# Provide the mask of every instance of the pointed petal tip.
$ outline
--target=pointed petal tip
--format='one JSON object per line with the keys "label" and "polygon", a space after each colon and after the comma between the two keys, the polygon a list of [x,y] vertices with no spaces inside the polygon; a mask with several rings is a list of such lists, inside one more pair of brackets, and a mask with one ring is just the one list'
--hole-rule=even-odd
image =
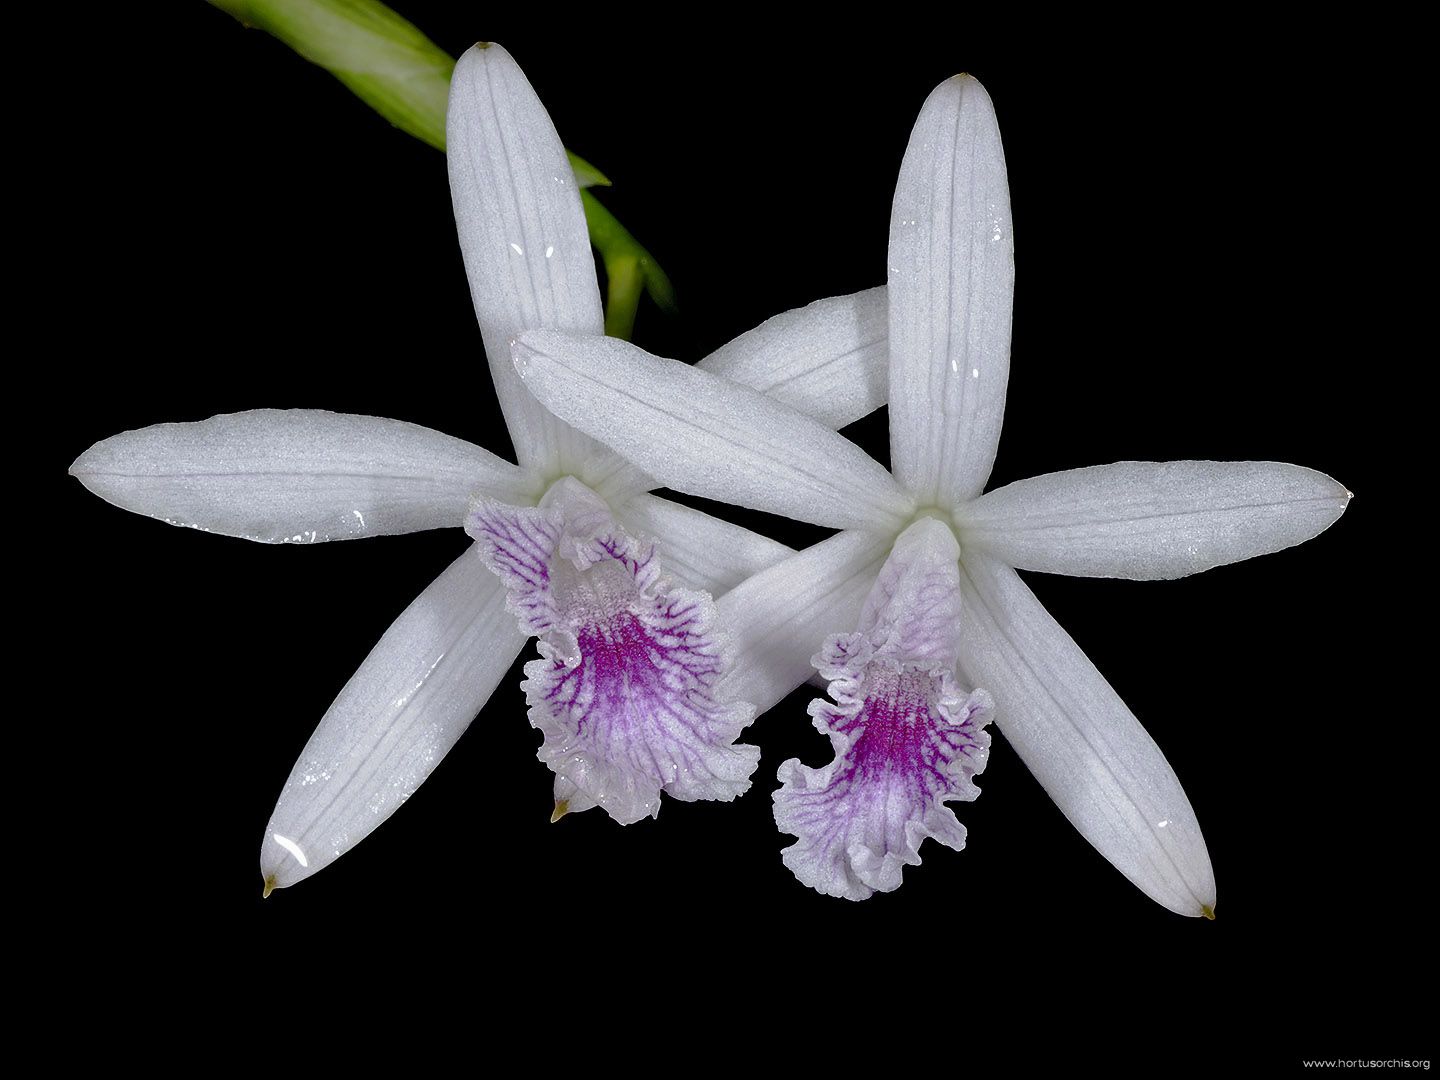
{"label": "pointed petal tip", "polygon": [[569,800],[559,800],[555,802],[553,811],[550,820],[551,824],[558,822],[569,813]]}
{"label": "pointed petal tip", "polygon": [[473,78],[483,65],[504,64],[507,60],[513,63],[513,59],[503,46],[493,41],[477,41],[461,54],[456,63],[456,75],[463,79]]}
{"label": "pointed petal tip", "polygon": [[277,887],[277,880],[275,874],[270,874],[264,878],[262,893],[262,899],[268,898],[274,891]]}
{"label": "pointed petal tip", "polygon": [[968,92],[978,91],[989,101],[989,96],[982,82],[973,75],[967,72],[961,72],[952,76],[940,85],[937,89],[942,89],[957,92],[962,95]]}
{"label": "pointed petal tip", "polygon": [[1201,915],[1208,921],[1214,921],[1216,917],[1215,912],[1215,907],[1210,904],[1201,904]]}
{"label": "pointed petal tip", "polygon": [[90,490],[90,485],[86,479],[87,474],[97,471],[96,464],[100,449],[109,439],[95,443],[77,456],[68,468],[67,474],[76,478]]}

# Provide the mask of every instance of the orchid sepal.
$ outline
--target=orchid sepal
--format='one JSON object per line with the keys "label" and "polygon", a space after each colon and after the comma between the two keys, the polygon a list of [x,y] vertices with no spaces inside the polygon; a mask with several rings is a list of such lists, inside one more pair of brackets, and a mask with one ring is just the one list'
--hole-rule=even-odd
{"label": "orchid sepal", "polygon": [[516,502],[533,501],[543,491],[540,478],[468,442],[404,421],[310,409],[259,409],[213,416],[204,421],[159,424],[118,434],[94,444],[74,461],[69,472],[96,495],[121,508],[175,525],[266,543],[311,543],[462,525],[470,501],[481,496]]}
{"label": "orchid sepal", "polygon": [[1054,573],[1147,580],[1176,578],[1288,548],[1311,539],[1338,521],[1352,495],[1342,484],[1315,470],[1277,462],[1178,461],[1174,462],[1125,462],[1064,471],[1021,480],[982,495],[964,507],[959,525],[963,542],[1018,568]]}
{"label": "orchid sepal", "polygon": [[916,505],[872,457],[822,423],[749,388],[679,362],[663,360],[620,340],[532,330],[518,336],[512,347],[517,371],[535,397],[555,414],[606,445],[667,486],[702,497],[714,498],[836,528],[867,527],[900,531]]}

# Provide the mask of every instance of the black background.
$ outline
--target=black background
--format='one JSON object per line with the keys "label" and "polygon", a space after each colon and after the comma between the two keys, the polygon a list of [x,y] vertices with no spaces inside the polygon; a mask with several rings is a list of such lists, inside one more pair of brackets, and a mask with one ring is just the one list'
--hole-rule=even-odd
{"label": "black background", "polygon": [[[998,735],[977,803],[956,805],[971,838],[961,854],[927,843],[900,891],[853,905],[803,889],[782,866],[768,798],[781,760],[829,758],[797,692],[750,730],[764,754],[753,791],[735,805],[665,803],[659,818],[622,829],[596,810],[549,825],[551,775],[538,762],[515,671],[419,793],[360,846],[318,875],[261,903],[257,850],[274,798],[315,723],[388,623],[468,542],[458,531],[279,549],[167,527],[108,507],[66,480],[67,616],[80,630],[55,751],[99,776],[78,799],[82,900],[99,941],[197,964],[255,940],[254,979],[314,978],[341,964],[482,963],[487,979],[533,979],[565,998],[632,976],[656,988],[795,981],[828,1000],[860,960],[931,988],[980,988],[1000,1012],[1055,998],[1081,1008],[1097,997],[1190,1031],[1297,1030],[1275,1040],[1275,1061],[1321,1052],[1389,1055],[1416,1050],[1404,1011],[1390,1011],[1393,973],[1422,943],[1421,843],[1403,740],[1371,771],[1381,723],[1366,683],[1375,627],[1363,605],[1375,569],[1361,551],[1373,487],[1354,370],[1371,362],[1340,342],[1359,319],[1344,285],[1364,263],[1364,200],[1338,179],[1357,123],[1354,99],[1318,88],[1304,57],[1256,43],[1160,34],[1139,50],[1097,27],[1040,51],[988,47],[985,35],[742,32],[725,24],[563,32],[457,5],[399,5],[452,54],[481,37],[504,43],[525,69],[569,146],[613,178],[601,198],[669,270],[679,293],[678,319],[641,307],[637,343],[691,361],[780,310],[883,282],[889,201],[911,123],[930,88],[959,69],[978,75],[995,99],[1010,168],[1018,269],[1009,407],[992,486],[1041,472],[1124,459],[1232,458],[1295,461],[1342,479],[1358,498],[1335,528],[1300,548],[1173,583],[1026,577],[1140,718],[1177,769],[1204,828],[1218,881],[1218,921],[1185,920],[1145,899],[1074,832]],[[508,455],[455,240],[443,155],[386,125],[332,78],[266,36],[198,3],[135,16],[69,77],[73,156],[88,178],[67,200],[76,252],[53,272],[86,300],[56,330],[91,353],[80,378],[56,370],[77,403],[45,467],[54,475],[96,439],[130,428],[256,407],[315,407],[413,420]],[[799,545],[825,534],[755,515],[744,520]],[[884,412],[849,433],[884,461]],[[1344,998],[1347,1024],[1329,1022],[1335,994]]]}

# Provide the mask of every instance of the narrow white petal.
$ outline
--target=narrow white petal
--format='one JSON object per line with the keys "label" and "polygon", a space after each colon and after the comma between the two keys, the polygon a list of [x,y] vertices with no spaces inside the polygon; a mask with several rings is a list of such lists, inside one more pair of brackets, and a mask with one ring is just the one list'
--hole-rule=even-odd
{"label": "narrow white petal", "polygon": [[880,287],[823,300],[778,315],[736,338],[698,363],[697,367],[747,385],[837,430],[885,405],[888,392],[888,318],[885,289]]}
{"label": "narrow white petal", "polygon": [[[837,430],[885,405],[888,392],[887,311],[883,286],[858,293],[821,300],[777,316],[737,338],[694,366],[742,383]],[[587,485],[614,503],[659,485],[606,449],[588,460],[580,477]]]}
{"label": "narrow white petal", "polygon": [[1075,575],[1145,579],[1175,578],[1293,546],[1317,535],[1341,517],[1351,496],[1344,486],[1319,472],[1294,465],[1270,462],[1181,461],[1168,463],[1126,462],[1060,472],[1020,481],[981,496],[959,512],[965,545],[984,549],[1009,564],[1023,569]]}
{"label": "narrow white petal", "polygon": [[900,528],[914,507],[911,499],[896,485],[890,474],[864,451],[824,425],[749,388],[676,361],[656,358],[625,342],[605,337],[579,337],[547,332],[527,332],[514,344],[515,363],[529,389],[557,415],[604,443],[666,486],[697,495],[832,527]]}
{"label": "narrow white petal", "polygon": [[88,489],[114,505],[178,525],[265,542],[304,543],[463,525],[470,499],[479,496],[530,503],[539,493],[536,481],[524,471],[481,448],[421,426],[395,420],[314,410],[258,410],[216,416],[202,422],[162,424],[126,432],[94,444],[69,469]]}
{"label": "narrow white petal", "polygon": [[981,492],[990,472],[1000,434],[1008,376],[1014,270],[1013,239],[1004,155],[992,103],[982,86],[969,76],[957,76],[935,89],[917,120],[903,162],[892,209],[889,254],[890,423],[892,467],[898,480],[922,502],[952,506]]}
{"label": "narrow white petal", "polygon": [[447,123],[447,161],[459,238],[491,373],[520,463],[546,471],[577,468],[591,448],[583,438],[554,419],[526,393],[510,362],[509,340],[524,329],[539,328],[601,334],[603,318],[591,251],[576,181],[551,120],[517,64],[501,46],[475,45],[460,58],[452,78]]}
{"label": "narrow white petal", "polygon": [[1157,745],[1077,645],[1044,609],[1014,571],[981,553],[962,552],[961,667],[972,682],[989,690],[996,703],[995,723],[1063,813],[1082,835],[1148,896],[1174,912],[1197,916],[1215,905],[1214,880],[1206,847],[1193,811],[1173,771]]}
{"label": "narrow white petal", "polygon": [[401,805],[427,777],[479,712],[527,640],[505,607],[505,590],[472,546],[444,572],[392,624],[324,716],[293,769],[267,827],[261,853],[261,874],[277,887],[289,886],[316,872],[359,842]]}
{"label": "narrow white petal", "polygon": [[829,635],[853,630],[890,547],[889,538],[848,530],[822,541],[740,584],[717,601],[722,627],[733,636],[736,652],[735,668],[720,686],[720,699],[748,701],[762,713],[813,675],[812,657],[820,650]]}
{"label": "narrow white petal", "polygon": [[705,513],[653,495],[643,494],[632,498],[617,515],[627,531],[656,542],[664,574],[687,587],[705,590],[716,596],[722,595],[748,578],[794,554],[793,549],[752,531]]}

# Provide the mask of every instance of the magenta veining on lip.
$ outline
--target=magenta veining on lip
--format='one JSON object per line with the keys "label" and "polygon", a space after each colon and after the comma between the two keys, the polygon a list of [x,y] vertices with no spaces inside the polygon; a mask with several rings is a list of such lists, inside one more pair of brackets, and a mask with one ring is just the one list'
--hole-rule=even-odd
{"label": "magenta veining on lip", "polygon": [[717,630],[713,601],[704,593],[666,586],[654,545],[630,536],[616,524],[604,502],[577,481],[567,478],[557,483],[537,508],[519,508],[489,501],[476,504],[466,528],[482,544],[482,556],[507,587],[510,608],[538,641],[542,659],[526,664],[524,685],[532,723],[545,737],[538,756],[554,770],[557,812],[573,812],[599,805],[622,824],[658,814],[661,791],[681,800],[732,799],[746,790],[759,757],[758,748],[733,743],[755,712],[744,703],[720,703],[714,687],[732,664],[728,643]]}
{"label": "magenta veining on lip", "polygon": [[979,792],[972,778],[983,770],[988,755],[991,700],[982,689],[966,694],[953,677],[958,652],[954,632],[959,609],[958,548],[947,526],[923,520],[902,534],[869,596],[856,633],[831,636],[813,662],[829,684],[834,702],[815,700],[808,709],[817,729],[830,736],[836,759],[817,770],[791,759],[778,770],[783,786],[775,795],[775,818],[780,829],[799,838],[782,856],[799,880],[821,892],[856,900],[899,887],[904,865],[920,863],[918,848],[927,836],[957,851],[965,846],[965,829],[944,802],[973,800]]}

